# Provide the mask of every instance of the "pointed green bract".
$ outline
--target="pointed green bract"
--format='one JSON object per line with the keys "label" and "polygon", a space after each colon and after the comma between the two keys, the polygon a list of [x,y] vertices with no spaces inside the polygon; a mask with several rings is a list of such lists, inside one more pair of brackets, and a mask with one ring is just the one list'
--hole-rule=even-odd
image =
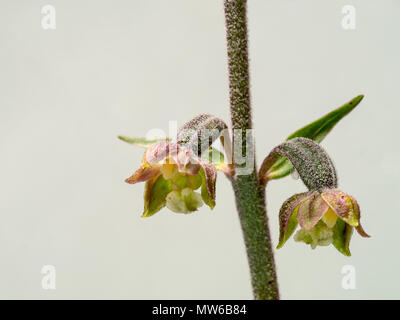
{"label": "pointed green bract", "polygon": [[149,146],[158,142],[164,141],[168,141],[171,139],[167,138],[153,139],[139,138],[122,136],[118,136],[119,139],[130,144],[140,147],[144,147],[145,148]]}
{"label": "pointed green bract", "polygon": [[[298,137],[303,137],[308,138],[318,143],[322,141],[326,136],[341,119],[348,114],[360,103],[364,96],[363,95],[359,95],[347,103],[329,113],[317,120],[294,132],[286,139],[287,141]],[[288,175],[293,171],[293,167],[289,161],[284,157],[280,156],[267,172],[268,181],[270,180],[282,178]]]}

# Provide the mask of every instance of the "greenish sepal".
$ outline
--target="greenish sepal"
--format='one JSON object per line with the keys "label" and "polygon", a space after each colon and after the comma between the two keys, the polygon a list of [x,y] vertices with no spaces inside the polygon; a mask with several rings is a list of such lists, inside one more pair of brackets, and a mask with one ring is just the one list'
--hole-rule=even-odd
{"label": "greenish sepal", "polygon": [[171,180],[165,180],[161,174],[157,177],[146,181],[145,189],[144,202],[144,211],[141,217],[149,217],[153,215],[159,211],[165,206],[166,202],[166,197],[172,190]]}
{"label": "greenish sepal", "polygon": [[353,227],[349,225],[344,221],[340,219],[338,219],[334,227],[333,232],[333,244],[337,250],[341,253],[346,256],[351,256],[350,250],[349,247],[350,242],[353,231]]}
{"label": "greenish sepal", "polygon": [[297,216],[298,210],[300,206],[300,203],[294,210],[290,217],[288,222],[286,228],[282,228],[280,232],[279,242],[277,248],[278,249],[280,249],[286,242],[291,236],[296,229],[298,225]]}

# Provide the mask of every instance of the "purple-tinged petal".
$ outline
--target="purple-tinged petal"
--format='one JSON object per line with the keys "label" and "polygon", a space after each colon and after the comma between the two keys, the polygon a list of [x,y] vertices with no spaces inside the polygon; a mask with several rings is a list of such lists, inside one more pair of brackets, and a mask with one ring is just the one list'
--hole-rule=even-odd
{"label": "purple-tinged petal", "polygon": [[357,227],[359,224],[359,213],[356,204],[353,204],[354,198],[343,192],[337,189],[325,189],[321,194],[321,196],[329,206],[336,214],[340,218],[353,227]]}
{"label": "purple-tinged petal", "polygon": [[137,170],[133,175],[124,181],[130,184],[134,184],[140,182],[146,181],[155,177],[160,174],[160,170],[158,168],[154,168],[149,166],[145,167],[142,167]]}
{"label": "purple-tinged petal", "polygon": [[178,146],[178,151],[173,157],[178,166],[178,171],[182,173],[185,173],[191,175],[197,175],[201,167],[199,163],[200,159],[201,158],[196,157],[192,151],[181,146]]}
{"label": "purple-tinged petal", "polygon": [[318,222],[322,218],[329,208],[329,207],[322,197],[318,191],[314,191],[309,198],[300,205],[298,212],[297,219],[302,229],[307,230],[311,230]]}
{"label": "purple-tinged petal", "polygon": [[166,163],[166,162],[169,157],[172,152],[173,154],[173,150],[177,146],[167,141],[163,141],[152,145],[146,150],[143,162],[152,165],[154,165],[162,163]]}

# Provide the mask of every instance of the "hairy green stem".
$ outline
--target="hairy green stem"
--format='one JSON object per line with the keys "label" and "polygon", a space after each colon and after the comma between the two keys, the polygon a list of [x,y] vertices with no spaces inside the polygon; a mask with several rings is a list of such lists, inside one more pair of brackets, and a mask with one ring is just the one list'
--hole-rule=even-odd
{"label": "hairy green stem", "polygon": [[[228,56],[231,116],[234,142],[234,155],[241,154],[245,154],[251,158],[253,168],[249,174],[243,175],[238,174],[231,180],[235,194],[237,208],[244,237],[250,269],[253,291],[255,299],[267,300],[274,299],[279,299],[279,294],[273,254],[266,210],[264,187],[258,183],[254,151],[254,139],[252,135],[246,139],[246,131],[252,129],[252,124],[250,103],[248,53],[247,44],[246,0],[224,0]],[[238,130],[241,137],[241,143],[235,143],[235,137]],[[234,156],[235,168],[239,170],[239,165]]]}

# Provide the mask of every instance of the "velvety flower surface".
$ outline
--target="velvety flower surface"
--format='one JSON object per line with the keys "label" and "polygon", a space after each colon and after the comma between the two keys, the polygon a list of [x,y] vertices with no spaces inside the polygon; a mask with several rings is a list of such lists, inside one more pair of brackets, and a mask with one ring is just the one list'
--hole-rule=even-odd
{"label": "velvety flower surface", "polygon": [[[216,172],[214,165],[198,157],[190,150],[176,143],[166,141],[162,141],[148,147],[144,155],[141,166],[132,176],[125,180],[128,183],[133,184],[146,181],[144,200],[145,200],[143,217],[148,217],[154,214],[166,206],[172,211],[178,213],[190,213],[195,211],[205,203],[212,209],[215,205],[215,194]],[[195,191],[200,188],[200,192]]]}
{"label": "velvety flower surface", "polygon": [[294,236],[295,241],[303,242],[310,245],[313,249],[319,246],[326,246],[332,244],[344,255],[350,256],[349,244],[353,231],[354,227],[362,237],[369,237],[360,224],[360,209],[356,200],[351,196],[337,189],[324,189],[320,190],[315,190],[303,193],[297,194],[285,201],[281,208],[279,216],[280,220],[280,236],[278,248],[281,248],[294,232],[299,224],[301,229]]}

